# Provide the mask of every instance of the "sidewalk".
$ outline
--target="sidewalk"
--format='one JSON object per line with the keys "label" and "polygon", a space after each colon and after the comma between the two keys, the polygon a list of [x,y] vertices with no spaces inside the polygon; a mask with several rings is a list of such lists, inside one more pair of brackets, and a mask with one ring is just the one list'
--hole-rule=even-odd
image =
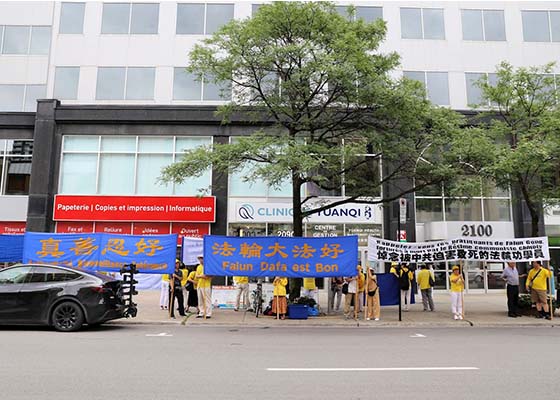
{"label": "sidewalk", "polygon": [[[340,311],[327,316],[311,317],[306,320],[280,320],[267,316],[256,318],[254,313],[240,311],[235,313],[232,309],[213,309],[212,319],[204,320],[192,315],[184,324],[193,326],[208,325],[212,326],[279,327],[318,327],[322,326],[329,327],[432,327],[512,327],[541,326],[545,327],[560,326],[560,316],[558,310],[552,321],[534,318],[534,314],[517,318],[511,318],[507,317],[506,297],[504,292],[485,294],[465,294],[465,320],[461,321],[453,320],[450,309],[450,298],[448,293],[434,293],[435,312],[423,312],[421,303],[412,305],[410,311],[402,313],[402,321],[398,322],[398,306],[387,306],[381,308],[381,321],[366,321],[361,313],[358,320],[346,320]],[[176,319],[169,318],[167,311],[159,309],[159,291],[144,291],[134,298],[138,306],[138,314],[137,318],[117,320],[110,322],[116,324],[149,324],[153,325],[180,324],[184,318],[175,313]]]}

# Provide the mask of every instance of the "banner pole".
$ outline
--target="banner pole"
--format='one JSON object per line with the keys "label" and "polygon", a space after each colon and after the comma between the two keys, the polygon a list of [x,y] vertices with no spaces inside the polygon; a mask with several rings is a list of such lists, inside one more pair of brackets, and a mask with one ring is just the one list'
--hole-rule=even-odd
{"label": "banner pole", "polygon": [[172,273],[170,280],[170,285],[169,302],[168,300],[169,306],[169,316],[170,318],[174,317],[174,310],[173,312],[174,304],[174,277]]}
{"label": "banner pole", "polygon": [[464,319],[464,299],[465,281],[463,275],[463,261],[461,260],[459,260],[460,269],[460,273],[461,279],[463,282],[463,288],[461,292],[461,319]]}
{"label": "banner pole", "polygon": [[550,294],[549,303],[550,303],[549,307],[550,311],[550,315],[551,321],[553,320],[554,316],[553,297],[553,276],[552,273],[549,279]]}
{"label": "banner pole", "polygon": [[279,295],[276,295],[276,318],[278,321],[279,317]]}
{"label": "banner pole", "polygon": [[368,311],[370,302],[370,297],[368,294],[368,289],[370,281],[370,272],[369,267],[368,267],[366,275],[366,282],[365,286],[364,291],[366,298],[366,303],[364,315],[364,320],[368,319],[367,318]]}

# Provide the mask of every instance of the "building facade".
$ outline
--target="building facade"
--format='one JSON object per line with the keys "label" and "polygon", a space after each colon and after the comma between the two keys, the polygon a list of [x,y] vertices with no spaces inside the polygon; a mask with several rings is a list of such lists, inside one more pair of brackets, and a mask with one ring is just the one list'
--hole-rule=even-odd
{"label": "building facade", "polygon": [[[214,143],[226,143],[256,129],[242,119],[223,126],[212,112],[228,98],[212,83],[195,81],[184,69],[192,46],[230,20],[248,18],[261,4],[246,2],[0,2],[0,233],[20,233],[25,230],[62,232],[171,233],[197,237],[206,233],[238,235],[291,235],[290,187],[273,189],[261,183],[245,183],[241,173],[225,177],[209,172],[196,179],[187,179],[183,184],[161,185],[158,180],[160,169],[176,160],[183,150]],[[469,104],[479,103],[480,93],[473,83],[484,75],[492,82],[496,65],[505,59],[516,66],[542,65],[560,59],[560,2],[540,1],[498,2],[356,1],[356,17],[370,21],[383,17],[389,29],[381,51],[397,51],[401,56],[401,68],[393,73],[421,81],[433,103],[470,114]],[[426,241],[463,236],[505,238],[529,236],[529,216],[514,192],[496,190],[491,197],[478,196],[463,202],[448,198],[444,191],[429,191],[408,195],[407,223],[400,227],[410,241]],[[310,218],[305,225],[306,236],[358,235],[363,262],[368,235],[397,239],[398,204],[380,206],[346,205]],[[122,206],[212,208],[206,215],[185,212],[179,216],[165,212],[149,217],[127,212],[110,215],[103,208],[109,196],[116,197]],[[469,290],[485,290],[504,287],[496,277],[503,266],[480,263],[468,264]],[[550,237],[554,266],[560,262],[560,209],[543,210],[545,232]],[[450,265],[442,264],[436,267],[437,288],[445,289]],[[320,194],[325,202],[344,196],[344,188],[335,193],[316,192],[317,188],[307,187],[308,193]],[[90,203],[92,213],[56,213],[71,207]],[[345,13],[349,2],[339,2],[339,12]],[[212,187],[201,195],[198,188]]]}

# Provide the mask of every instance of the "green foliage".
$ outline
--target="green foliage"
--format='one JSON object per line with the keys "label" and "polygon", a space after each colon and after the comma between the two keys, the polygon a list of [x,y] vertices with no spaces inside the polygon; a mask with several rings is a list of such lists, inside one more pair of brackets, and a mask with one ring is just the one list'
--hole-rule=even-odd
{"label": "green foliage", "polygon": [[[240,137],[230,143],[188,151],[180,161],[164,170],[161,180],[181,182],[187,176],[198,176],[210,168],[223,173],[242,172],[245,181],[263,181],[276,188],[288,181],[292,184],[295,235],[301,234],[302,219],[309,215],[345,202],[371,202],[373,196],[379,196],[381,187],[401,179],[414,180],[418,188],[451,180],[458,176],[462,166],[455,162],[456,152],[450,150],[460,139],[461,116],[451,110],[434,107],[426,98],[424,90],[418,83],[405,79],[393,79],[390,74],[400,63],[396,53],[383,53],[378,49],[386,33],[385,21],[379,20],[373,23],[345,18],[336,12],[331,2],[274,2],[263,5],[251,19],[232,21],[215,34],[195,46],[191,53],[187,70],[205,80],[233,89],[232,101],[218,110],[226,124],[235,112],[257,126],[267,126],[248,137]],[[302,187],[314,186],[326,191],[339,190],[343,182],[347,189],[346,198],[327,205],[307,202],[311,197],[301,198]],[[397,189],[397,195],[376,201],[390,201],[414,189]],[[386,172],[380,176],[381,159]]]}
{"label": "green foliage", "polygon": [[498,67],[497,72],[498,83],[493,85],[484,79],[478,82],[483,94],[483,104],[491,104],[490,109],[481,115],[480,124],[467,130],[468,133],[461,138],[462,144],[458,147],[463,153],[464,161],[470,165],[472,171],[489,181],[493,181],[501,188],[515,187],[519,189],[532,217],[534,237],[538,234],[539,213],[541,206],[557,202],[560,197],[560,109],[558,103],[560,93],[555,88],[552,72],[554,64],[548,64],[542,67],[516,68],[503,61]]}

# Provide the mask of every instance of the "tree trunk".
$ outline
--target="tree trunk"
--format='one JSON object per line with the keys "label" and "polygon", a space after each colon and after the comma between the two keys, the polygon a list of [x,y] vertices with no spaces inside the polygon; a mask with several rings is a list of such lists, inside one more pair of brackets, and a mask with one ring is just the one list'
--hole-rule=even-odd
{"label": "tree trunk", "polygon": [[[303,227],[301,189],[302,183],[297,171],[292,171],[292,197],[293,201],[292,205],[293,213],[293,237],[303,237]],[[300,292],[302,285],[302,278],[291,278],[289,281],[289,298],[292,302],[296,298],[300,297]]]}

